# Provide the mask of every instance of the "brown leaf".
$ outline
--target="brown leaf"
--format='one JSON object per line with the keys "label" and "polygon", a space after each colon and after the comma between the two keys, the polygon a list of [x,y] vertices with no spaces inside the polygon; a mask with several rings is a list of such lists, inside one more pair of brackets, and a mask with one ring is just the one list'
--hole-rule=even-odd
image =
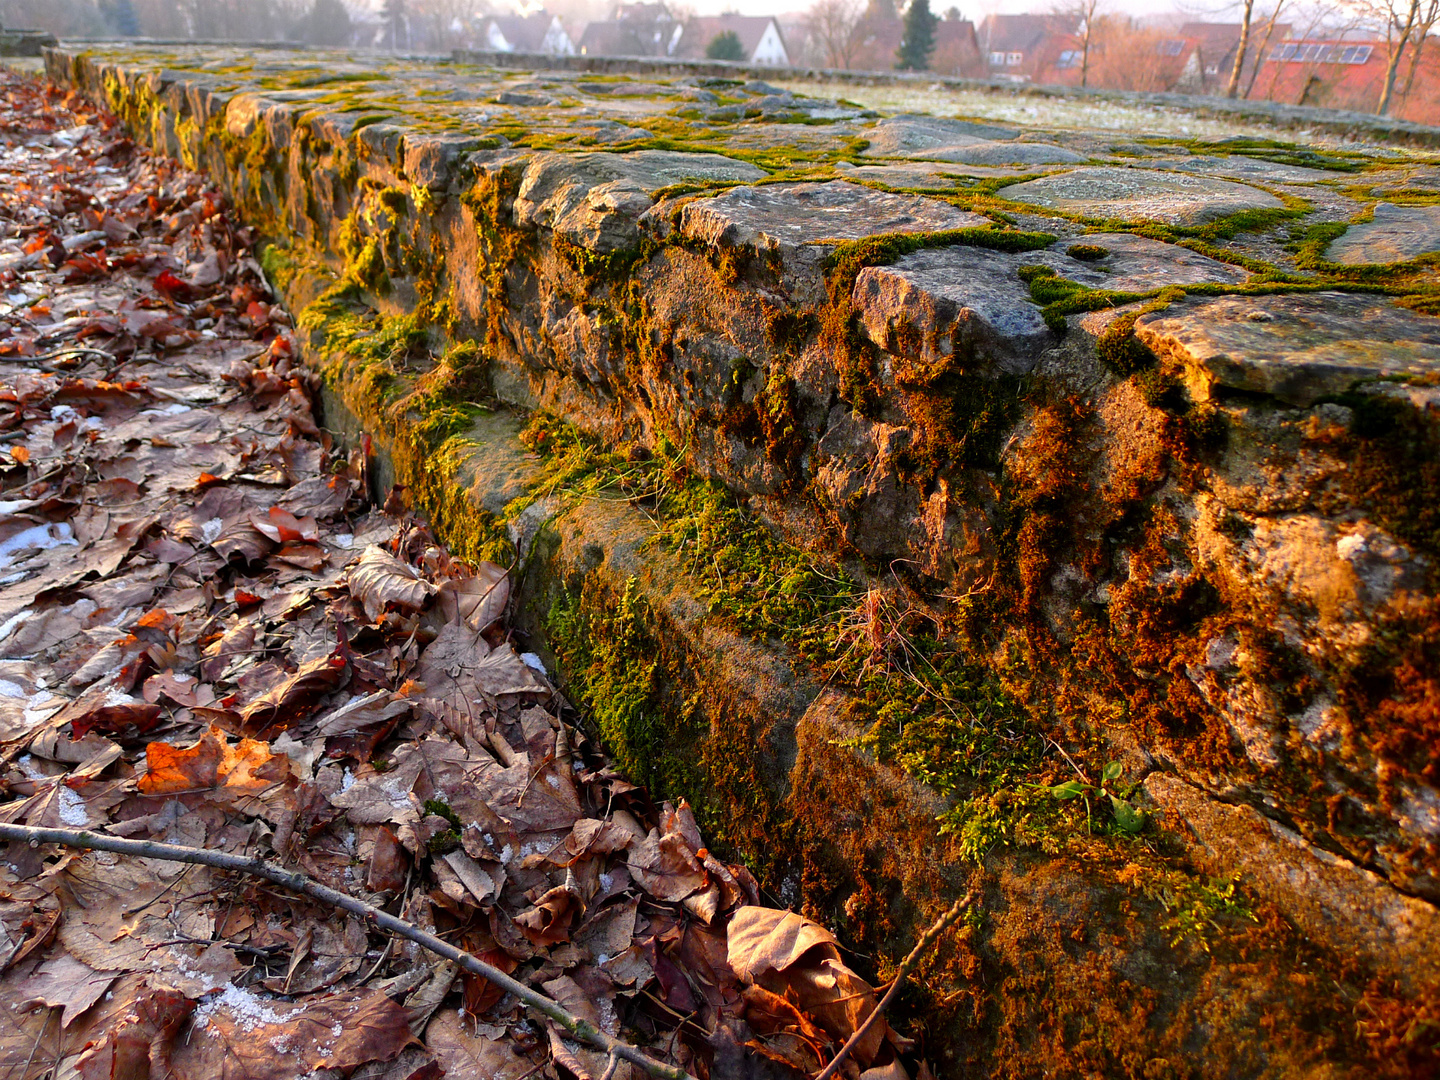
{"label": "brown leaf", "polygon": [[504,568],[489,562],[481,562],[473,576],[447,579],[440,584],[435,601],[446,622],[462,622],[472,630],[483,631],[503,617],[508,605],[510,593],[508,574]]}
{"label": "brown leaf", "polygon": [[[836,938],[820,925],[793,913],[746,905],[736,911],[729,925],[727,953],[730,965],[739,976],[791,1001],[839,1043],[848,1039],[878,1003],[871,986],[842,963]],[[862,1066],[871,1063],[890,1030],[884,1020],[872,1026],[853,1054]]]}
{"label": "brown leaf", "polygon": [[562,885],[549,890],[537,899],[531,908],[513,919],[529,941],[538,946],[549,946],[568,940],[570,926],[583,907],[583,902],[574,891]]}
{"label": "brown leaf", "polygon": [[519,1080],[535,1071],[536,1063],[520,1053],[512,1039],[473,1033],[473,1023],[466,1020],[453,1008],[436,1012],[425,1032],[427,1044],[444,1067],[446,1077],[461,1080],[472,1077],[487,1080]]}
{"label": "brown leaf", "polygon": [[163,711],[160,706],[136,700],[113,686],[100,685],[93,688],[56,714],[52,721],[57,726],[70,722],[74,739],[79,739],[94,730],[110,733],[121,732],[131,726],[141,732],[148,731],[159,722]]}
{"label": "brown leaf", "polygon": [[348,666],[342,655],[334,653],[306,662],[290,677],[245,705],[239,714],[246,730],[257,733],[274,728],[282,730],[293,727],[308,717],[320,699],[337,688],[345,676]]}
{"label": "brown leaf", "polygon": [[282,754],[273,754],[265,743],[243,738],[234,746],[227,744],[220,728],[213,727],[192,746],[181,748],[159,742],[149,743],[146,749],[147,770],[136,783],[141,794],[153,796],[199,792],[221,801],[248,795],[257,795],[281,783],[290,776],[289,758]]}
{"label": "brown leaf", "polygon": [[197,1007],[189,1039],[176,1047],[172,1064],[176,1080],[289,1080],[306,1073],[330,1068],[346,1074],[366,1062],[391,1060],[414,1041],[403,1009],[381,992],[368,990],[316,995],[291,1003],[229,985]]}
{"label": "brown leaf", "polygon": [[818,924],[792,912],[756,906],[742,906],[731,917],[728,932],[728,959],[737,976],[747,981],[757,981],[770,972],[783,971],[799,961],[809,950],[818,948],[817,959],[822,956],[840,959],[837,938]]}
{"label": "brown leaf", "polygon": [[46,960],[16,988],[15,1007],[20,1008],[31,1005],[41,1004],[51,1007],[63,1007],[61,1027],[67,1027],[74,1019],[93,1005],[109,988],[120,973],[113,971],[95,971],[63,951],[59,956]]}
{"label": "brown leaf", "polygon": [[101,1039],[89,1047],[75,1063],[75,1068],[82,1080],[147,1080],[151,1077],[168,1075],[170,1071],[171,1041],[194,1009],[194,1002],[177,990],[167,987],[152,987],[142,980],[123,1014],[113,1019]]}
{"label": "brown leaf", "polygon": [[249,516],[250,523],[259,531],[276,544],[288,544],[294,542],[316,542],[319,538],[318,526],[314,517],[298,518],[288,510],[276,506],[263,513],[253,510]]}
{"label": "brown leaf", "polygon": [[414,611],[422,609],[436,590],[434,585],[420,577],[417,571],[376,545],[367,547],[349,573],[348,581],[351,594],[361,602],[368,618],[373,622],[390,607]]}
{"label": "brown leaf", "polygon": [[658,900],[679,901],[705,886],[708,882],[703,867],[696,860],[679,834],[673,833],[662,834],[653,829],[645,839],[635,842],[628,850],[628,863],[631,874],[644,890]]}

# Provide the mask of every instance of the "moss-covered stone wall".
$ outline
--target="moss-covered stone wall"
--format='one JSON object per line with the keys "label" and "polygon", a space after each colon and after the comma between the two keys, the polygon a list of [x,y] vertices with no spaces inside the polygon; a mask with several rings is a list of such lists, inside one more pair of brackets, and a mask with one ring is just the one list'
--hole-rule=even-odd
{"label": "moss-covered stone wall", "polygon": [[1426,158],[1392,149],[1017,130],[971,120],[881,116],[763,84],[687,79],[650,83],[306,56],[50,53],[49,72],[105,100],[142,140],[212,174],[272,241],[262,260],[326,377],[332,427],[365,433],[418,507],[460,553],[515,561],[533,639],[553,657],[619,762],[659,795],[691,797],[711,837],[750,859],[773,894],[829,921],[880,978],[947,897],[980,887],[985,910],[907,995],[905,1008],[939,1074],[1106,1076],[1406,1075],[1435,1061],[1440,825],[1437,598],[1440,370],[1438,250],[1413,250],[1433,205]]}

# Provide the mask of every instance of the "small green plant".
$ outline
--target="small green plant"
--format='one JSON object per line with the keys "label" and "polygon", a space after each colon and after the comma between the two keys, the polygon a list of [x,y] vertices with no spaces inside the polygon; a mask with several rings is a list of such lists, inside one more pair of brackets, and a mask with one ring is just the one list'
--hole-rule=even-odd
{"label": "small green plant", "polygon": [[1092,824],[1093,815],[1091,795],[1104,796],[1109,802],[1115,827],[1125,835],[1136,835],[1143,829],[1146,817],[1145,813],[1134,806],[1130,801],[1133,788],[1122,790],[1117,784],[1123,772],[1123,765],[1119,762],[1110,762],[1103,769],[1101,781],[1097,786],[1081,780],[1070,780],[1054,785],[1048,785],[1049,794],[1058,801],[1069,801],[1078,797],[1083,799],[1086,807],[1087,831],[1093,831]]}

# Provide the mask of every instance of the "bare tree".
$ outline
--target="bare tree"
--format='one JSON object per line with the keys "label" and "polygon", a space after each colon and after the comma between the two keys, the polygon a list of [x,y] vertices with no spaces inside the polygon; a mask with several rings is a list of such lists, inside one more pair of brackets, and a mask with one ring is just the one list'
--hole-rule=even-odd
{"label": "bare tree", "polygon": [[[1097,10],[1100,5],[1100,0],[1071,0],[1057,6],[1054,13],[1076,20],[1077,26],[1075,33],[1080,49],[1080,86],[1087,86],[1090,73],[1092,46],[1098,37]],[[1101,22],[1104,16],[1099,16]]]}
{"label": "bare tree", "polygon": [[849,68],[859,43],[859,38],[856,31],[864,11],[858,0],[819,0],[808,11],[808,22],[812,34],[823,46],[829,66],[835,68]]}
{"label": "bare tree", "polygon": [[1384,25],[1386,45],[1386,69],[1375,114],[1383,116],[1388,114],[1406,47],[1410,42],[1421,19],[1421,10],[1426,0],[1367,0],[1357,5],[1368,17],[1367,21]]}
{"label": "bare tree", "polygon": [[[1269,49],[1270,43],[1277,26],[1277,21],[1282,10],[1285,6],[1285,0],[1278,0],[1271,12],[1267,21],[1263,38],[1255,56],[1255,60],[1243,96],[1248,99],[1251,95]],[[1434,1],[1440,4],[1440,0]]]}
{"label": "bare tree", "polygon": [[1247,54],[1254,4],[1254,0],[1243,0],[1241,16],[1240,34],[1236,49],[1235,58],[1227,88],[1226,96],[1233,99],[1238,97],[1240,83]]}
{"label": "bare tree", "polygon": [[1407,100],[1413,88],[1417,72],[1427,39],[1440,17],[1440,0],[1429,0],[1428,4],[1422,9],[1418,23],[1411,36],[1413,44],[1408,74],[1400,96],[1403,103]]}

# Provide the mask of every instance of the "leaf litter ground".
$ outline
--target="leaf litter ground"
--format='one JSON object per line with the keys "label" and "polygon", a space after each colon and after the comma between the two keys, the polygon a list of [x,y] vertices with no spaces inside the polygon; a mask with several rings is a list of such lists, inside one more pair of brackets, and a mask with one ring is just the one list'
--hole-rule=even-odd
{"label": "leaf litter ground", "polygon": [[[751,874],[710,854],[687,807],[657,806],[609,766],[534,657],[517,651],[506,629],[506,570],[455,561],[419,522],[369,507],[364,455],[342,453],[314,420],[311,376],[299,365],[289,324],[250,254],[254,239],[200,176],[139,150],[107,115],[38,82],[6,73],[0,88],[0,648],[0,822],[72,828],[272,858],[436,933],[552,997],[573,1013],[701,1077],[794,1077],[818,1071],[877,1001],[821,926],[762,904]],[[0,1078],[266,1078],[601,1077],[609,1063],[485,980],[354,918],[257,881],[194,865],[11,843],[0,860]],[[845,1066],[851,1078],[904,1080],[906,1042],[880,1022]]]}

